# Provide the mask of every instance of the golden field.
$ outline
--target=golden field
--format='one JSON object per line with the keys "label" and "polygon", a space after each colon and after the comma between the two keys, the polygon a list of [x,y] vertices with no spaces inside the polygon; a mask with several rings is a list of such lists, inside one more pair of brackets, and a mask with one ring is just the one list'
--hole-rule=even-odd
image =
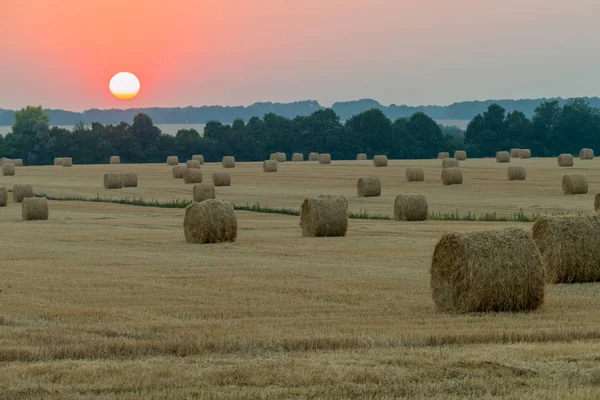
{"label": "golden field", "polygon": [[[50,221],[21,221],[21,208],[10,200],[7,208],[0,208],[0,398],[399,398],[600,398],[600,284],[547,285],[545,305],[535,313],[450,315],[435,311],[429,288],[429,267],[435,243],[443,233],[515,226],[530,230],[530,223],[429,221],[414,223],[373,220],[351,220],[347,237],[340,238],[302,238],[298,217],[238,211],[238,242],[213,245],[186,245],[182,232],[184,210],[99,203],[50,201]],[[505,165],[491,159],[462,161],[464,185],[442,187],[440,160],[391,161],[388,168],[374,168],[370,161],[347,161],[324,165],[286,162],[277,173],[263,173],[261,163],[239,163],[231,172],[233,186],[217,188],[217,197],[236,203],[297,209],[305,196],[337,193],[348,196],[350,211],[392,215],[393,200],[398,193],[423,193],[429,201],[430,212],[510,215],[521,210],[527,215],[538,213],[593,212],[593,197],[600,189],[600,160],[576,162],[575,168],[558,168],[555,159],[512,160],[511,164],[527,165],[527,181],[508,182]],[[170,167],[156,164],[18,168],[16,177],[0,177],[0,186],[31,182],[36,192],[54,196],[135,197],[150,200],[191,199],[191,186],[172,178]],[[102,188],[103,173],[137,171],[140,187],[109,191]],[[585,172],[591,185],[589,195],[564,196],[560,185],[563,174]],[[369,175],[380,176],[384,190],[380,198],[357,198],[356,179]],[[417,165],[425,168],[426,182],[405,184],[404,168]],[[205,164],[202,169],[208,181],[220,164]]]}

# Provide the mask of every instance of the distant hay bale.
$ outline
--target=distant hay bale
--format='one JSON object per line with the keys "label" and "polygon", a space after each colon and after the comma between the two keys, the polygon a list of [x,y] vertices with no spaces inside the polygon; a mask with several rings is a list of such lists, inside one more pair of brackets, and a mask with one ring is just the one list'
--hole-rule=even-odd
{"label": "distant hay bale", "polygon": [[138,185],[138,179],[137,174],[132,172],[127,172],[129,173],[122,173],[123,185],[123,187],[137,187]]}
{"label": "distant hay bale", "polygon": [[24,164],[22,159],[14,159],[14,163],[15,167],[22,167]]}
{"label": "distant hay bale", "polygon": [[5,163],[3,164],[2,165],[2,175],[5,176],[14,176],[15,174],[15,164]]}
{"label": "distant hay bale", "polygon": [[380,181],[378,177],[360,177],[357,183],[357,192],[359,197],[377,197],[381,195],[381,185]]}
{"label": "distant hay bale", "polygon": [[450,158],[450,156],[449,152],[439,152],[437,156],[438,159]]}
{"label": "distant hay bale", "polygon": [[463,179],[462,170],[459,168],[446,168],[442,170],[441,178],[443,185],[448,185],[463,184]]}
{"label": "distant hay bale", "polygon": [[214,172],[213,175],[213,183],[215,187],[224,186],[230,186],[231,184],[231,178],[229,173],[227,172],[219,171],[221,172]]}
{"label": "distant hay bale", "polygon": [[522,149],[514,148],[510,150],[510,157],[513,158],[519,158],[520,156],[520,150]]}
{"label": "distant hay bale", "polygon": [[120,156],[110,156],[109,163],[112,164],[119,164],[121,163],[120,158]]}
{"label": "distant hay bale", "polygon": [[57,166],[61,166],[62,164],[62,158],[55,158],[54,161],[54,165]]}
{"label": "distant hay bale", "polygon": [[13,202],[17,203],[21,203],[25,198],[32,198],[34,197],[34,193],[31,185],[29,184],[15,184],[13,187]]}
{"label": "distant hay bale", "polygon": [[594,209],[596,212],[600,212],[600,193],[598,193],[597,195],[596,193],[595,200]]}
{"label": "distant hay bale", "polygon": [[193,202],[201,202],[208,199],[215,199],[216,197],[215,190],[215,186],[212,184],[196,184],[193,188]]}
{"label": "distant hay bale", "polygon": [[275,161],[275,153],[271,153],[270,156],[269,160],[271,160]]}
{"label": "distant hay bale", "polygon": [[61,165],[64,167],[71,167],[72,165],[72,158],[70,157],[64,157],[63,159],[62,157]]}
{"label": "distant hay bale", "polygon": [[13,164],[14,166],[14,160],[7,158],[4,157],[0,159],[0,165],[9,164]]}
{"label": "distant hay bale", "polygon": [[237,218],[233,206],[229,203],[214,199],[208,199],[201,202],[194,202],[186,208],[184,220],[184,232],[187,243],[199,244],[208,243],[235,242],[237,235]]}
{"label": "distant hay bale", "polygon": [[184,172],[188,169],[185,165],[176,165],[172,167],[172,174],[174,179],[183,179]]}
{"label": "distant hay bale", "polygon": [[302,228],[302,234],[306,237],[318,237],[345,236],[348,228],[348,204],[345,198],[337,196],[329,196],[331,197],[306,198],[301,206],[300,224]]}
{"label": "distant hay bale", "polygon": [[562,154],[557,157],[558,166],[561,167],[572,167],[574,164],[574,159],[572,155],[570,154]]}
{"label": "distant hay bale", "polygon": [[394,217],[396,221],[423,221],[428,219],[428,204],[425,196],[421,194],[413,195],[407,195],[401,194],[396,197],[394,204]]}
{"label": "distant hay bale", "polygon": [[265,160],[263,163],[263,171],[266,172],[277,172],[277,170],[278,164],[276,160]]}
{"label": "distant hay bale", "polygon": [[572,283],[595,282],[600,281],[600,215],[590,215],[586,216],[566,216],[544,217],[538,218],[533,227],[533,237],[542,255],[546,270],[546,278],[548,283]]}
{"label": "distant hay bale", "polygon": [[462,150],[456,150],[454,153],[454,159],[455,159],[459,161],[464,161],[467,159],[467,155],[466,151]]}
{"label": "distant hay bale", "polygon": [[459,166],[458,160],[457,160],[453,158],[446,158],[442,159],[442,168],[458,168]]}
{"label": "distant hay bale", "polygon": [[201,168],[201,164],[199,160],[187,160],[186,163],[186,167],[189,169],[199,169]]}
{"label": "distant hay bale", "polygon": [[521,166],[509,166],[507,170],[507,174],[508,178],[509,181],[520,180],[525,180],[526,178],[526,171],[525,167]]}
{"label": "distant hay bale", "polygon": [[8,198],[8,193],[6,188],[4,187],[0,187],[0,207],[5,207],[7,206]]}
{"label": "distant hay bale", "polygon": [[199,164],[204,164],[204,156],[202,155],[193,155],[192,158],[192,160],[198,161],[201,163]]}
{"label": "distant hay bale", "polygon": [[302,153],[293,153],[292,156],[292,161],[295,162],[302,162],[304,161],[304,157]]}
{"label": "distant hay bale", "polygon": [[123,188],[123,177],[121,173],[105,173],[104,176],[103,184],[105,189],[119,189]]}
{"label": "distant hay bale", "polygon": [[326,153],[324,154],[319,154],[319,159],[318,157],[319,164],[330,164],[331,162],[331,158],[330,154]]}
{"label": "distant hay bale", "polygon": [[231,156],[224,156],[222,159],[222,167],[225,168],[234,168],[235,166],[235,157]]}
{"label": "distant hay bale", "polygon": [[367,160],[367,154],[363,153],[359,153],[358,152],[356,160],[357,159],[358,160]]}
{"label": "distant hay bale", "polygon": [[178,156],[168,156],[166,162],[168,166],[175,166],[179,165],[179,163]]}
{"label": "distant hay bale", "polygon": [[183,172],[183,180],[185,184],[190,184],[201,183],[203,179],[203,176],[201,170],[196,168],[191,168],[193,169],[186,168]]}
{"label": "distant hay bale", "polygon": [[594,157],[594,152],[593,150],[588,148],[583,148],[585,149],[581,149],[580,154],[580,159],[583,160],[592,160]]}
{"label": "distant hay bale", "polygon": [[373,165],[376,167],[387,167],[388,165],[388,160],[387,156],[383,155],[375,155],[373,158]]}
{"label": "distant hay bale", "polygon": [[519,149],[519,158],[523,159],[527,159],[531,158],[531,150],[529,149]]}
{"label": "distant hay bale", "polygon": [[583,174],[568,174],[563,176],[562,185],[564,195],[588,194],[588,182],[587,177]]}
{"label": "distant hay bale", "polygon": [[276,154],[275,152],[275,161],[280,162],[285,162],[287,161],[287,157],[286,154],[281,152],[277,152]]}
{"label": "distant hay bale", "polygon": [[48,220],[49,213],[48,202],[46,198],[25,198],[22,202],[22,218],[24,221],[39,220]]}
{"label": "distant hay bale", "polygon": [[516,228],[510,228],[502,230],[492,230],[469,233],[451,233],[443,235],[435,247],[431,267],[431,280],[432,296],[436,306],[441,311],[458,313],[524,311],[537,309],[544,303],[544,269],[540,253],[529,232]]}
{"label": "distant hay bale", "polygon": [[309,161],[319,161],[319,154],[315,152],[311,152],[310,154],[309,152]]}
{"label": "distant hay bale", "polygon": [[510,163],[510,159],[511,159],[509,152],[505,151],[500,151],[496,153],[496,162],[499,163]]}
{"label": "distant hay bale", "polygon": [[406,170],[406,174],[405,174],[407,183],[408,182],[421,181],[424,181],[424,177],[425,177],[423,169],[418,167],[408,167]]}

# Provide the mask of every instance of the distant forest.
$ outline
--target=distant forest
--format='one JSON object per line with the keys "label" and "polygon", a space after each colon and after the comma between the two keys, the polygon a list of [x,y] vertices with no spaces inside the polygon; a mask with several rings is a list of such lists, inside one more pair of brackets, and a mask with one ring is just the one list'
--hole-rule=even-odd
{"label": "distant forest", "polygon": [[[81,123],[89,125],[94,122],[105,124],[117,124],[132,121],[139,113],[148,115],[155,124],[204,124],[210,121],[219,121],[230,123],[238,119],[247,121],[254,117],[262,118],[265,114],[273,114],[292,119],[298,116],[310,116],[313,112],[326,109],[315,101],[301,101],[290,103],[272,103],[268,102],[256,103],[247,107],[241,106],[211,106],[176,108],[161,108],[113,109],[106,110],[92,109],[81,112],[48,109],[44,110],[49,117],[53,125],[76,125]],[[487,110],[490,105],[497,104],[508,112],[519,111],[529,118],[533,117],[536,108],[545,101],[556,100],[561,107],[567,104],[570,99],[548,99],[496,100],[457,102],[448,106],[419,106],[393,105],[385,106],[374,100],[367,99],[334,103],[331,108],[341,120],[345,121],[365,111],[372,109],[381,110],[386,117],[392,120],[411,117],[414,113],[423,113],[434,119],[461,120],[470,120]],[[0,109],[0,126],[12,126],[14,122],[14,111]],[[600,108],[600,97],[583,98],[591,107]]]}

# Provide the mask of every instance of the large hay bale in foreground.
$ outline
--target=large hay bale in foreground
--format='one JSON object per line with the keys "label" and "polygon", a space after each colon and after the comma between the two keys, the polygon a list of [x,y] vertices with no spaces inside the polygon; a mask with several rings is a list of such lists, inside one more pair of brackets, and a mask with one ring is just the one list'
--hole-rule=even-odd
{"label": "large hay bale in foreground", "polygon": [[204,164],[204,156],[202,155],[193,155],[192,158],[192,160],[198,161],[201,163],[199,164]]}
{"label": "large hay bale in foreground", "polygon": [[25,198],[22,202],[22,218],[24,221],[37,220],[47,220],[49,215],[48,202],[46,198]]}
{"label": "large hay bale in foreground", "polygon": [[566,216],[544,217],[538,218],[533,227],[533,237],[542,255],[546,270],[546,280],[550,283],[569,283],[596,282],[600,281],[600,215],[591,215],[587,216]]}
{"label": "large hay bale in foreground", "polygon": [[513,158],[519,158],[521,149],[515,148],[514,148],[510,150],[510,157]]}
{"label": "large hay bale in foreground", "polygon": [[557,161],[559,167],[572,167],[574,164],[574,159],[572,155],[570,154],[562,154],[558,156]]}
{"label": "large hay bale in foreground", "polygon": [[455,159],[459,161],[464,161],[467,159],[467,155],[466,151],[462,150],[456,150],[454,153],[454,159]]}
{"label": "large hay bale in foreground", "polygon": [[57,166],[61,166],[62,164],[62,158],[55,158],[54,161],[54,165]]}
{"label": "large hay bale in foreground", "polygon": [[14,159],[14,163],[15,167],[22,167],[24,164],[22,159]]}
{"label": "large hay bale in foreground", "polygon": [[442,168],[458,168],[459,166],[458,160],[457,160],[453,158],[446,158],[442,159]]}
{"label": "large hay bale in foreground", "polygon": [[188,184],[201,183],[203,179],[203,177],[202,173],[200,169],[192,168],[193,169],[186,168],[183,173],[183,180],[185,184]]}
{"label": "large hay bale in foreground", "polygon": [[201,202],[208,199],[216,199],[215,186],[212,184],[198,184],[193,186],[193,202]]}
{"label": "large hay bale in foreground", "polygon": [[201,163],[197,160],[187,160],[186,163],[186,167],[189,169],[200,169],[201,167]]}
{"label": "large hay bale in foreground", "polygon": [[345,236],[348,228],[348,205],[345,198],[337,196],[327,196],[329,197],[310,198],[306,198],[301,206],[300,217],[303,237],[318,237]]}
{"label": "large hay bale in foreground", "polygon": [[103,185],[105,189],[119,189],[123,188],[123,177],[121,173],[104,173]]}
{"label": "large hay bale in foreground", "polygon": [[14,164],[4,163],[1,168],[2,168],[2,175],[5,176],[14,176],[15,174],[15,166]]}
{"label": "large hay bale in foreground", "polygon": [[356,160],[357,159],[358,160],[367,160],[367,154],[365,153],[359,153],[358,152]]}
{"label": "large hay bale in foreground", "polygon": [[178,156],[168,156],[166,162],[167,165],[170,166],[175,166],[179,165]]}
{"label": "large hay bale in foreground", "polygon": [[266,172],[277,172],[278,162],[275,160],[265,160],[263,163],[263,171]]}
{"label": "large hay bale in foreground", "polygon": [[583,160],[592,160],[594,157],[594,152],[593,150],[588,148],[583,148],[585,149],[581,149],[580,154],[580,159]]}
{"label": "large hay bale in foreground", "polygon": [[544,269],[540,253],[530,234],[516,227],[503,230],[493,230],[470,233],[451,233],[443,235],[435,247],[431,267],[431,280],[432,296],[437,308],[442,311],[462,313],[477,312],[497,312],[534,310],[540,307],[544,300]]}
{"label": "large hay bale in foreground", "polygon": [[63,157],[61,161],[61,166],[66,167],[72,167],[72,158],[70,157]]}
{"label": "large hay bale in foreground", "polygon": [[394,217],[396,221],[423,221],[428,219],[428,202],[423,194],[411,195],[399,194],[396,198],[394,204]]}
{"label": "large hay bale in foreground", "polygon": [[174,179],[183,179],[184,174],[187,169],[188,171],[188,168],[184,165],[176,165],[172,167],[172,175]]}
{"label": "large hay bale in foreground", "polygon": [[304,161],[304,157],[302,153],[293,153],[292,156],[292,161],[295,162],[302,162]]}
{"label": "large hay bale in foreground", "polygon": [[199,203],[195,202],[190,205],[186,208],[184,220],[184,232],[187,243],[194,243],[198,244],[207,243],[235,242],[237,235],[237,218],[233,206],[229,203],[214,199],[208,199]]}
{"label": "large hay bale in foreground", "polygon": [[227,172],[219,171],[221,172],[214,172],[213,175],[213,183],[215,187],[224,186],[230,186],[231,184],[231,178],[229,173]]}
{"label": "large hay bale in foreground", "polygon": [[463,184],[463,179],[462,170],[459,168],[446,168],[442,170],[441,178],[443,185],[448,185]]}
{"label": "large hay bale in foreground", "polygon": [[28,184],[15,184],[13,187],[13,202],[17,203],[21,203],[25,198],[33,198],[34,196],[34,192],[32,188],[32,185]]}
{"label": "large hay bale in foreground", "polygon": [[496,153],[496,162],[499,163],[510,163],[510,159],[511,159],[509,152],[505,151],[500,151]]}
{"label": "large hay bale in foreground", "polygon": [[275,161],[280,162],[287,162],[287,158],[286,154],[281,152],[277,152],[276,154],[275,152]]}
{"label": "large hay bale in foreground", "polygon": [[4,187],[0,187],[0,207],[5,207],[7,206],[8,198],[8,193],[6,188]]}
{"label": "large hay bale in foreground", "polygon": [[380,181],[378,177],[360,177],[357,183],[357,192],[359,197],[377,197],[381,195],[381,185]]}
{"label": "large hay bale in foreground", "polygon": [[122,173],[123,185],[123,187],[137,187],[138,185],[138,179],[137,174],[132,172],[127,172],[129,173]]}
{"label": "large hay bale in foreground", "polygon": [[319,161],[319,153],[314,152],[310,152],[312,153],[309,153],[309,161]]}
{"label": "large hay bale in foreground", "polygon": [[420,181],[424,181],[424,171],[422,168],[416,167],[407,167],[405,175],[407,183],[408,182]]}
{"label": "large hay bale in foreground", "polygon": [[508,178],[509,181],[520,180],[525,180],[526,178],[526,170],[524,166],[509,166],[507,170],[507,174]]}
{"label": "large hay bale in foreground", "polygon": [[438,159],[450,158],[450,156],[449,152],[439,152],[437,156],[437,160]]}
{"label": "large hay bale in foreground", "polygon": [[331,158],[330,154],[326,153],[322,154],[319,154],[319,159],[318,157],[319,164],[330,164],[331,162]]}
{"label": "large hay bale in foreground", "polygon": [[235,157],[231,156],[224,156],[222,159],[222,167],[225,168],[234,168],[235,166]]}
{"label": "large hay bale in foreground", "polygon": [[519,158],[523,159],[527,159],[531,158],[531,150],[529,149],[520,149],[519,152]]}
{"label": "large hay bale in foreground", "polygon": [[584,194],[588,194],[588,182],[587,177],[583,174],[568,174],[563,176],[562,185],[563,190],[563,194],[567,195]]}
{"label": "large hay bale in foreground", "polygon": [[376,167],[387,167],[388,165],[388,160],[387,156],[383,155],[375,155],[373,158],[373,165]]}
{"label": "large hay bale in foreground", "polygon": [[597,195],[596,193],[595,200],[594,209],[596,212],[600,212],[600,193],[598,193]]}
{"label": "large hay bale in foreground", "polygon": [[110,156],[109,163],[112,164],[119,164],[121,163],[120,158],[120,156]]}

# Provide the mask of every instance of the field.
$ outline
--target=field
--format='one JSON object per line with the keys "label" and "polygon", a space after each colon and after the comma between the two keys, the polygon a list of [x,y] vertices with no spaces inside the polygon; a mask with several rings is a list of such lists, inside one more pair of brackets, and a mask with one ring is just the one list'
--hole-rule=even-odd
{"label": "field", "polygon": [[[301,398],[600,398],[600,284],[548,285],[544,307],[535,312],[517,314],[451,315],[436,311],[431,300],[428,271],[435,242],[443,233],[515,226],[530,230],[531,223],[440,221],[413,223],[378,220],[351,220],[347,238],[302,238],[297,216],[238,211],[238,241],[232,244],[189,245],[184,242],[182,224],[184,210],[76,201],[51,201],[50,221],[21,222],[20,207],[10,201],[7,208],[0,208],[0,378],[0,398]],[[600,189],[600,160],[576,162],[576,168],[558,168],[554,159],[511,160],[528,167],[526,182],[508,182],[505,165],[490,159],[461,161],[465,184],[445,187],[440,184],[440,160],[391,161],[389,168],[374,168],[369,161],[335,162],[328,166],[311,163],[280,163],[278,173],[264,174],[260,163],[240,163],[232,170],[232,187],[217,188],[217,197],[239,204],[297,209],[304,197],[321,193],[347,195],[350,211],[392,216],[393,198],[399,193],[423,193],[428,197],[430,212],[507,216],[522,211],[525,215],[593,212],[593,197]],[[76,165],[72,167],[19,167],[15,177],[0,177],[0,186],[31,182],[36,192],[58,197],[142,198],[146,200],[191,200],[191,186],[174,179],[166,165]],[[110,171],[137,171],[140,187],[108,192],[102,188],[102,173]],[[589,195],[563,196],[560,183],[564,173],[585,172],[591,185]],[[362,175],[378,175],[384,191],[380,198],[358,199],[355,182]],[[426,182],[405,184],[404,171],[409,164],[425,168]],[[203,168],[208,178],[220,165],[207,163]]]}

